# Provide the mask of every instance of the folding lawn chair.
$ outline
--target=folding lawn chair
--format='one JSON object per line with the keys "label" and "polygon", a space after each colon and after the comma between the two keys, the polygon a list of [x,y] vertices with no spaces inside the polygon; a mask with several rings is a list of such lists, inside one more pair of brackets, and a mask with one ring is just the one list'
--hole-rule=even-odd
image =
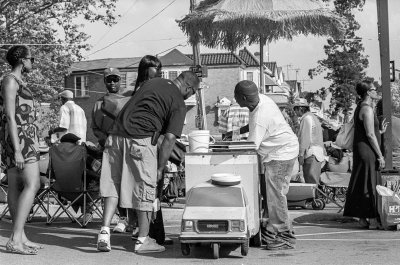
{"label": "folding lawn chair", "polygon": [[325,200],[326,204],[327,203],[331,202],[335,204],[340,208],[338,212],[340,213],[343,209],[345,204],[347,191],[351,175],[351,173],[326,172],[322,172],[320,178],[320,185],[316,188],[318,192],[318,196]]}
{"label": "folding lawn chair", "polygon": [[[38,213],[40,209],[45,213],[46,213],[47,219],[48,221],[51,217],[48,210],[47,202],[45,202],[45,198],[49,190],[49,186],[46,185],[42,185],[35,196],[31,211],[27,218],[27,222],[30,222],[37,213]],[[7,203],[8,190],[8,186],[5,180],[1,179],[0,184],[0,202]],[[8,204],[4,209],[0,215],[0,221],[8,212],[9,214],[9,209]]]}
{"label": "folding lawn chair", "polygon": [[[58,196],[54,196],[59,205],[58,209],[47,223],[51,224],[63,214],[65,213],[72,222],[77,222],[81,227],[85,227],[90,221],[86,214],[87,205],[90,204],[93,208],[93,212],[101,218],[102,218],[102,212],[97,205],[101,198],[99,197],[94,199],[95,194],[99,191],[92,190],[87,188],[86,158],[87,154],[85,146],[73,144],[75,143],[64,142],[57,145],[51,146],[49,154],[49,174],[50,179],[54,178],[54,183],[51,187],[51,192],[53,195],[57,194],[70,201],[65,206]],[[81,206],[81,214],[78,218],[70,211],[70,207]],[[78,221],[81,217],[83,218],[82,222]]]}

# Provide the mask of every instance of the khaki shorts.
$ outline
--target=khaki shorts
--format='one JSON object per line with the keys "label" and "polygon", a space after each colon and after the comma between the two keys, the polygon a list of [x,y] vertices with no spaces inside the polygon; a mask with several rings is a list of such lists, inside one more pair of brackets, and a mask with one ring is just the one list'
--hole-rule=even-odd
{"label": "khaki shorts", "polygon": [[131,208],[142,211],[152,211],[156,193],[157,173],[157,146],[151,145],[151,138],[137,139],[126,138],[114,135],[110,135],[106,141],[103,156],[100,184],[100,193],[102,197],[114,197],[119,198],[119,205],[124,208]]}

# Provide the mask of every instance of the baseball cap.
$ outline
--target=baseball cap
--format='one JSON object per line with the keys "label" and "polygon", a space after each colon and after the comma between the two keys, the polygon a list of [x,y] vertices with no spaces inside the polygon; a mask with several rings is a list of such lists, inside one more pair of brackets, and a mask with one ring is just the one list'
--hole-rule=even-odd
{"label": "baseball cap", "polygon": [[104,74],[104,78],[106,78],[106,77],[114,75],[115,76],[121,77],[120,71],[116,68],[107,68],[106,70],[105,68]]}
{"label": "baseball cap", "polygon": [[58,94],[59,96],[60,97],[69,99],[73,99],[73,92],[69,90],[65,90],[63,91]]}

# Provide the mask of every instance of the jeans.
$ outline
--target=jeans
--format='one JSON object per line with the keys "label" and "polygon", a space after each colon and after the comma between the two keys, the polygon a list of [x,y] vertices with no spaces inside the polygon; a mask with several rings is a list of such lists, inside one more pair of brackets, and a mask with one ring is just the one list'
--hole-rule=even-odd
{"label": "jeans", "polygon": [[296,240],[293,233],[291,222],[289,217],[286,194],[288,193],[290,180],[290,176],[297,158],[285,161],[279,161],[275,160],[265,163],[264,164],[265,170],[264,187],[260,187],[264,190],[263,195],[266,198],[264,208],[264,217],[267,221],[261,226],[262,237],[263,241],[267,244],[279,242],[285,242],[294,245]]}

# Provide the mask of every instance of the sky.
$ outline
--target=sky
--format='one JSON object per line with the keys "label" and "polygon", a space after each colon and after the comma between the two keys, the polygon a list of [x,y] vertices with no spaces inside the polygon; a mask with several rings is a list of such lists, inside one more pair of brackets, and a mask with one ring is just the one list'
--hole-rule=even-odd
{"label": "sky", "polygon": [[[168,5],[174,0],[118,0],[116,13],[121,15],[117,24],[110,28],[98,22],[94,23],[82,22],[83,30],[91,36],[88,42],[93,46],[91,50],[85,54],[86,59],[116,58],[125,57],[139,57],[149,54],[165,54],[161,52],[178,45],[177,49],[185,53],[192,53],[192,48],[187,43],[187,38],[178,26],[175,19],[179,19],[189,12],[189,0],[177,0],[157,16],[122,40],[101,51],[95,52],[105,47],[138,27]],[[298,36],[291,41],[279,40],[270,44],[265,49],[267,58],[271,61],[276,61],[279,66],[283,66],[285,75],[289,75],[289,79],[296,79],[296,73],[294,69],[298,69],[297,80],[309,80],[302,82],[306,91],[315,91],[322,87],[329,87],[330,82],[324,79],[324,73],[310,81],[308,75],[308,70],[317,66],[319,60],[326,58],[323,47],[326,43],[326,37],[304,36]],[[377,80],[380,80],[380,66],[377,18],[376,0],[367,0],[363,10],[354,12],[361,27],[357,34],[361,38],[365,49],[365,53],[369,58],[369,66],[366,72]],[[389,8],[390,47],[391,59],[400,64],[400,49],[397,48],[400,44],[400,0],[389,0]],[[211,49],[201,46],[200,52],[228,52],[225,50]],[[258,45],[246,46],[253,52],[260,50]]]}

